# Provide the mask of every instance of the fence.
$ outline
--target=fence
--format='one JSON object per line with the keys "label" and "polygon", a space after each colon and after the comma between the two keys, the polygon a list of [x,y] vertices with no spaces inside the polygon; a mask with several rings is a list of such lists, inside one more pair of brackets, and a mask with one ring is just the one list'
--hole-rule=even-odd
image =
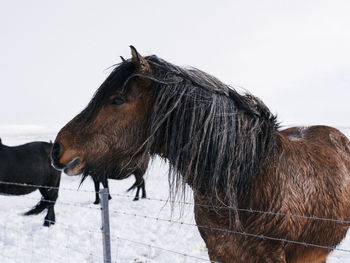
{"label": "fence", "polygon": [[[62,176],[62,183],[59,189],[60,193],[56,206],[57,221],[54,227],[47,229],[42,227],[43,219],[37,216],[23,217],[18,215],[37,203],[41,197],[38,193],[22,196],[5,196],[0,199],[5,201],[0,205],[0,262],[7,262],[123,262],[212,262],[208,259],[205,246],[198,233],[198,228],[204,228],[227,233],[306,246],[324,248],[335,251],[343,259],[333,261],[345,262],[346,258],[350,258],[350,240],[348,246],[330,247],[308,243],[298,240],[290,240],[280,237],[260,235],[220,228],[214,228],[204,225],[198,225],[194,222],[192,210],[196,206],[208,206],[204,204],[196,204],[192,201],[168,200],[167,195],[168,191],[166,177],[162,174],[163,182],[159,181],[161,177],[148,178],[146,182],[152,188],[158,188],[140,202],[132,202],[133,195],[121,194],[129,185],[130,181],[110,182],[112,201],[109,207],[109,216],[100,217],[107,211],[91,204],[87,197],[94,197],[93,187],[86,182],[79,191],[71,185],[77,185],[77,180],[66,176]],[[311,215],[280,213],[273,211],[262,211],[249,209],[236,209],[242,212],[265,214],[273,216],[304,219],[311,222],[320,221],[327,221],[339,224],[350,224],[350,221],[333,218],[327,218]],[[180,206],[192,211],[190,216],[186,215],[178,218],[170,217],[170,205]],[[104,219],[109,219],[111,228],[109,234],[107,228],[108,222],[103,223]],[[25,188],[33,185],[16,184]],[[8,184],[15,184],[0,181],[0,185]],[[34,186],[41,189],[46,186]],[[107,196],[104,192],[101,199]],[[107,248],[110,239],[110,249]]]}
{"label": "fence", "polygon": [[[116,234],[112,235],[108,233],[108,223],[105,222],[99,230],[101,223],[88,227],[83,226],[78,223],[64,223],[59,220],[62,215],[59,216],[56,224],[53,228],[60,227],[60,231],[68,231],[71,233],[88,233],[89,237],[93,242],[90,243],[98,242],[107,244],[98,253],[92,252],[85,248],[75,246],[68,240],[64,241],[68,244],[58,244],[57,241],[51,240],[51,236],[41,239],[48,243],[52,244],[53,247],[60,246],[69,250],[66,256],[62,256],[63,253],[57,253],[45,251],[44,253],[34,247],[26,247],[15,242],[11,245],[3,245],[0,254],[1,262],[24,262],[23,257],[18,257],[17,251],[27,251],[26,262],[68,262],[76,262],[76,256],[72,255],[72,251],[76,254],[85,254],[84,260],[91,262],[131,262],[126,259],[118,260],[118,250],[122,242],[144,247],[144,256],[139,258],[139,262],[157,262],[152,260],[153,251],[161,251],[165,253],[172,254],[184,259],[177,262],[211,262],[206,258],[194,255],[173,249],[169,247],[165,247],[147,242],[143,242],[130,237]],[[6,233],[11,233],[19,239],[24,236],[22,230],[18,225],[25,226],[27,220],[31,219],[29,224],[36,220],[36,227],[41,229],[42,220],[36,216],[29,217],[31,218],[21,217],[21,223],[16,222],[3,224],[2,229],[2,240],[0,239],[3,243],[7,242],[6,237]],[[79,203],[61,201],[59,197],[56,206],[67,207],[83,210],[101,212],[101,208],[90,205],[83,206]],[[31,201],[31,207],[41,199],[28,194],[27,196],[8,196],[9,203],[14,198],[21,200],[22,204],[16,204],[16,208],[24,212],[24,206],[22,201]],[[46,188],[55,189],[55,187],[51,187],[36,185],[2,182],[0,180],[0,185],[14,185],[24,187]],[[100,195],[104,205],[102,208],[102,222],[110,217],[105,212],[107,200],[106,199],[107,194],[105,193]],[[76,192],[76,189],[64,187],[59,187],[60,195],[64,192]],[[131,195],[111,194],[113,199],[130,198],[131,201]],[[121,210],[110,209],[113,216],[120,212],[124,216],[128,215]],[[91,190],[80,189],[79,192],[89,194],[93,196],[95,192]],[[167,200],[159,199],[153,199],[147,198],[146,201],[157,201],[164,205]],[[28,234],[29,239],[35,241],[35,234]],[[167,223],[175,223],[176,221],[167,218]],[[147,219],[152,218],[145,215],[142,218]],[[161,221],[166,222],[164,218],[157,218]],[[48,202],[53,202],[53,201],[42,199],[40,200]],[[110,250],[115,251],[112,258]],[[2,214],[11,212],[2,210]],[[114,246],[110,246],[108,240],[110,240]],[[6,252],[6,248],[15,253]],[[72,238],[72,234],[68,234],[68,238]],[[99,239],[98,234],[104,237]],[[134,217],[139,215],[133,214]]]}
{"label": "fence", "polygon": [[[127,217],[133,217],[154,222],[163,222],[174,225],[173,224],[191,227],[195,229],[200,228],[206,228],[215,231],[225,232],[252,237],[277,241],[285,243],[291,243],[303,246],[308,246],[322,248],[339,251],[346,253],[350,256],[350,250],[334,247],[330,247],[298,241],[285,239],[286,238],[259,235],[227,229],[215,228],[203,225],[199,225],[183,220],[178,220],[157,216],[152,216],[141,213],[134,213],[112,208],[108,211],[108,196],[107,192],[102,190],[101,192],[102,208],[87,206],[81,206],[81,204],[58,201],[58,204],[71,207],[82,209],[98,211],[102,210],[102,226],[100,230],[97,225],[95,228],[91,227],[87,228],[78,224],[65,224],[58,221],[57,224],[61,226],[61,230],[64,228],[71,232],[81,233],[85,232],[89,233],[90,237],[94,242],[98,240],[96,234],[100,234],[103,238],[103,253],[99,254],[91,252],[89,248],[75,246],[70,248],[68,244],[59,244],[55,241],[49,240],[54,246],[62,246],[72,250],[76,253],[88,255],[85,259],[87,258],[89,262],[119,262],[118,257],[118,247],[121,242],[134,244],[144,247],[144,258],[137,262],[152,262],[152,252],[157,250],[183,258],[181,262],[212,262],[204,257],[193,255],[172,249],[122,236],[110,234],[108,221],[109,219],[108,212],[112,215],[117,215]],[[248,209],[238,209],[236,210],[252,213],[259,213],[277,216],[282,216],[298,218],[308,220],[313,220],[328,221],[341,224],[349,224],[350,222],[338,219],[317,217],[310,215],[302,215],[278,213],[271,211],[263,211]],[[20,247],[20,251],[24,250],[32,255],[30,260],[25,262],[32,262],[32,259],[41,258],[43,262],[66,262],[67,258],[40,252],[37,248]],[[170,201],[165,199],[148,197],[144,202],[170,203],[189,206],[207,206],[207,205],[181,201]],[[22,258],[14,258],[12,253],[4,253],[4,249],[0,255],[4,260],[1,262],[22,262]],[[9,224],[3,228],[3,233],[15,232],[20,237],[23,233]],[[126,198],[131,199],[132,195],[120,194],[115,194],[111,193],[112,197],[117,199]],[[0,181],[0,184],[17,185],[25,187],[37,187],[39,188],[47,186],[37,186],[3,182]],[[115,245],[114,261],[112,261],[110,241]],[[35,201],[39,201],[37,198],[22,196],[18,198]],[[60,191],[76,191],[76,189],[61,187]],[[92,195],[95,191],[83,190],[79,190]],[[75,262],[71,254],[66,256],[73,262]],[[226,207],[215,207],[218,208],[233,209]],[[49,199],[45,201],[51,202]],[[33,235],[33,241],[35,242]]]}

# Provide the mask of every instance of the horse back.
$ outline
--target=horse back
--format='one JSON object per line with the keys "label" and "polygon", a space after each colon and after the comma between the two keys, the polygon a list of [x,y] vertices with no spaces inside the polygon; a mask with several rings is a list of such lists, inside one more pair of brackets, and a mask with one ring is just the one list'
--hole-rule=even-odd
{"label": "horse back", "polygon": [[[12,147],[4,145],[0,145],[0,181],[15,183],[41,185],[46,185],[51,180],[50,175],[53,174],[50,162],[49,154],[51,148],[51,144],[46,142],[34,142]],[[25,187],[6,185],[0,185],[0,192],[10,194],[26,194],[35,190],[36,188]]]}
{"label": "horse back", "polygon": [[[346,136],[338,130],[332,127],[326,126],[312,126],[308,127],[292,127],[279,132],[289,140],[290,140],[292,145],[304,147],[306,151],[309,151],[311,155],[316,155],[320,153],[326,153],[333,154],[328,156],[331,159],[335,159],[339,158],[339,160],[334,160],[348,164],[350,160],[350,142]],[[350,166],[347,165],[349,169],[350,169]],[[314,152],[318,150],[319,152]]]}

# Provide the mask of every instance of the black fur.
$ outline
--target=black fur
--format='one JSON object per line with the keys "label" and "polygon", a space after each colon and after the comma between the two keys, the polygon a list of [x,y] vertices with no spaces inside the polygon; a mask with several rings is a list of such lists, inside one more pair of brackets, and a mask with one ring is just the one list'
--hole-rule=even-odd
{"label": "black fur", "polygon": [[[144,171],[143,173],[142,169],[138,168],[131,174],[134,174],[135,178],[135,183],[127,190],[128,192],[134,190],[135,188],[137,189],[136,194],[133,200],[134,201],[140,200],[139,199],[139,193],[141,189],[142,191],[142,198],[146,198],[145,182],[143,177],[144,175]],[[114,179],[116,180],[125,179],[125,177],[113,176],[108,176],[108,178],[105,177],[107,176],[100,177],[102,176],[91,176],[93,180],[94,184],[95,194],[95,199],[94,204],[99,204],[100,202],[99,192],[100,190],[100,183],[104,186],[102,187],[109,189],[108,183],[108,179]],[[88,176],[84,175],[81,181],[82,184],[85,179]],[[112,198],[109,194],[109,199],[113,199]]]}
{"label": "black fur", "polygon": [[[42,196],[42,200],[34,207],[24,215],[30,215],[37,214],[48,208],[48,210],[44,222],[44,226],[49,226],[55,223],[55,219],[54,206],[58,196],[58,189],[60,182],[61,172],[56,170],[51,166],[51,162],[49,156],[51,150],[52,144],[44,142],[34,142],[14,147],[7,146],[0,143],[0,181],[5,183],[0,183],[0,193],[14,195],[23,195],[28,194],[38,189]],[[10,185],[5,182],[42,186],[44,187],[34,187]]]}

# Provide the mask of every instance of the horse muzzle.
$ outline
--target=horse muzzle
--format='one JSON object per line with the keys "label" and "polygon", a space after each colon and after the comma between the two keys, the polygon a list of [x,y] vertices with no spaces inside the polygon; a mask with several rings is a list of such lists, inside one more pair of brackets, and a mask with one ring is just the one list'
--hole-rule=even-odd
{"label": "horse muzzle", "polygon": [[64,172],[65,173],[71,176],[78,175],[82,173],[83,171],[84,166],[84,162],[81,161],[80,157],[77,157],[75,158],[65,166],[63,170]]}
{"label": "horse muzzle", "polygon": [[[64,149],[62,145],[62,144],[55,142],[52,148],[51,155],[51,163],[54,168],[58,170],[62,170],[67,174],[71,176],[81,174],[83,171],[85,164],[79,156],[65,156]],[[66,161],[69,160],[71,161]]]}

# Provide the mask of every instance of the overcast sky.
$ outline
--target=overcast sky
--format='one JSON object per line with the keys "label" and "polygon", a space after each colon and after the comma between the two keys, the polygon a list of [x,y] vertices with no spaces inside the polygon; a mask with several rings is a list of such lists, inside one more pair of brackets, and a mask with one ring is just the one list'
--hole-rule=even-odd
{"label": "overcast sky", "polygon": [[110,71],[105,69],[121,60],[118,56],[130,57],[129,45],[134,45],[142,55],[154,54],[177,65],[197,67],[219,78],[227,84],[241,86],[262,99],[279,118],[282,124],[328,124],[338,126],[350,126],[350,1],[345,0],[285,1],[280,0],[208,1],[160,1],[112,1],[62,0],[58,1],[38,0],[7,1],[1,0],[0,5],[0,88],[1,92],[0,111],[0,125],[29,124],[48,126],[62,126],[83,109]]}

